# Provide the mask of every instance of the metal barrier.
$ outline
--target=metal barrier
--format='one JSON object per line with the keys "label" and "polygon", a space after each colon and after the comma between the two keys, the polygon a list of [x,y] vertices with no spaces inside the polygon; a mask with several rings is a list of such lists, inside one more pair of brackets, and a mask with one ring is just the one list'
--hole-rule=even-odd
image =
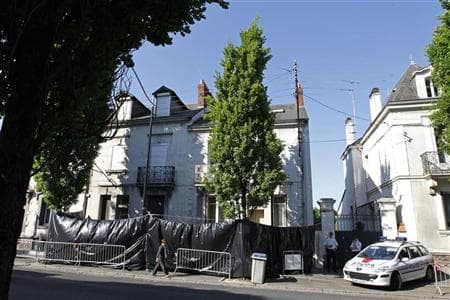
{"label": "metal barrier", "polygon": [[288,250],[283,252],[283,275],[285,275],[285,271],[302,271],[302,273],[304,269],[303,262],[303,251],[299,250]]}
{"label": "metal barrier", "polygon": [[434,264],[435,274],[436,291],[441,295],[441,296],[445,294],[443,291],[444,288],[448,288],[450,291],[450,264]]}
{"label": "metal barrier", "polygon": [[441,296],[448,293],[443,291],[446,289],[450,292],[450,253],[432,253],[433,257],[434,268],[435,276],[435,282],[436,290]]}
{"label": "metal barrier", "polygon": [[125,246],[119,245],[80,243],[56,242],[18,239],[17,248],[17,256],[34,258],[37,261],[50,261],[79,264],[84,263],[103,265],[122,266],[123,270],[125,267]]}
{"label": "metal barrier", "polygon": [[176,255],[176,267],[175,272],[180,269],[195,270],[193,271],[205,272],[228,275],[228,278],[231,278],[231,254],[227,252],[222,252],[194,249],[182,248],[178,248]]}

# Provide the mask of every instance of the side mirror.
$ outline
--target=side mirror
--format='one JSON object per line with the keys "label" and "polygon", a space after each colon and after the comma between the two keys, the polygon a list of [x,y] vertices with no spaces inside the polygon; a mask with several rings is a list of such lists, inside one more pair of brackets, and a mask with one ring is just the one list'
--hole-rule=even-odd
{"label": "side mirror", "polygon": [[399,260],[402,262],[406,262],[410,259],[407,257],[403,257]]}

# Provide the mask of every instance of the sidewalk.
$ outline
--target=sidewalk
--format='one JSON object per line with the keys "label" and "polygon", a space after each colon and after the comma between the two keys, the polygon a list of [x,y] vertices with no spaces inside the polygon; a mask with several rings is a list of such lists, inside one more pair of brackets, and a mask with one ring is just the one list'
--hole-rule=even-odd
{"label": "sidewalk", "polygon": [[21,270],[38,271],[58,273],[75,273],[103,277],[121,279],[119,278],[134,279],[146,282],[153,284],[157,283],[166,284],[176,283],[185,284],[187,283],[197,285],[214,285],[263,289],[297,291],[301,292],[335,294],[339,295],[380,297],[390,299],[450,299],[450,291],[446,291],[447,295],[441,296],[435,292],[435,288],[434,283],[428,283],[420,281],[404,284],[404,288],[399,291],[392,291],[382,288],[376,288],[359,286],[353,285],[343,279],[341,274],[331,274],[323,273],[322,270],[313,270],[313,274],[299,275],[291,275],[284,277],[269,279],[263,284],[252,284],[250,280],[238,279],[229,279],[222,277],[199,274],[177,273],[171,273],[168,278],[163,275],[152,276],[148,271],[133,271],[119,270],[101,267],[78,266],[59,264],[41,264],[29,259],[16,258],[15,263],[14,270]]}

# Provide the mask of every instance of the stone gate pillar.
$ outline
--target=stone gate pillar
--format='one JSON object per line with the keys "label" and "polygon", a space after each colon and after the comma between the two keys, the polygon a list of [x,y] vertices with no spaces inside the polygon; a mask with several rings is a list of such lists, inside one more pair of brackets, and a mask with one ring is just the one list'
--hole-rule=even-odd
{"label": "stone gate pillar", "polygon": [[321,224],[321,228],[322,228],[321,232],[316,232],[316,243],[315,247],[316,261],[315,266],[318,268],[322,267],[323,265],[325,254],[324,242],[330,232],[335,233],[335,217],[334,210],[333,206],[336,200],[331,198],[322,198],[317,202],[320,206]]}
{"label": "stone gate pillar", "polygon": [[318,202],[320,209],[321,220],[322,232],[327,235],[328,235],[329,232],[335,232],[335,219],[334,210],[333,206],[336,200],[332,198],[321,198]]}
{"label": "stone gate pillar", "polygon": [[383,235],[389,239],[394,239],[398,235],[397,231],[396,210],[396,200],[392,198],[381,198],[376,201],[378,205],[380,213],[382,231]]}

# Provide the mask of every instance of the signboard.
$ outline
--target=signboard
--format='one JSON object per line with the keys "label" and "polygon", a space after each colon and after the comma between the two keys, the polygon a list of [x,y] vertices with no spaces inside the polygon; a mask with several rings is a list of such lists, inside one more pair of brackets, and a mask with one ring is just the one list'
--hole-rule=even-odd
{"label": "signboard", "polygon": [[300,251],[287,251],[285,252],[284,253],[284,271],[304,270],[303,269],[303,259],[302,252]]}

